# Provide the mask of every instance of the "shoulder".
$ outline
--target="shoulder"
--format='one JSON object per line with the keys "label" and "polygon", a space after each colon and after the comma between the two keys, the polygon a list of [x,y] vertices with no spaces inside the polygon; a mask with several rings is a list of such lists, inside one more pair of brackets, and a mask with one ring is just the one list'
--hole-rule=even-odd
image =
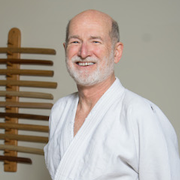
{"label": "shoulder", "polygon": [[58,110],[59,112],[59,110],[63,110],[64,109],[66,105],[70,104],[74,101],[75,101],[77,97],[77,93],[72,93],[72,94],[65,96],[57,100],[53,106],[51,110],[51,112],[54,112]]}
{"label": "shoulder", "polygon": [[60,119],[64,119],[62,117],[64,113],[68,113],[68,110],[71,105],[72,104],[77,100],[78,96],[78,94],[76,93],[72,93],[74,94],[71,94],[61,98],[58,100],[56,102],[53,106],[51,110],[50,116],[49,119],[49,128],[52,129],[56,127]]}
{"label": "shoulder", "polygon": [[128,119],[134,124],[135,123],[139,125],[140,127],[140,125],[144,126],[148,128],[148,126],[152,126],[152,127],[156,125],[159,126],[163,126],[163,127],[168,124],[168,126],[172,126],[171,125],[169,121],[160,108],[155,104],[149,100],[128,90],[125,90],[125,93],[124,98],[122,104],[123,109],[127,114]]}
{"label": "shoulder", "polygon": [[125,91],[122,106],[123,104],[123,107],[130,111],[135,111],[137,115],[139,112],[141,115],[142,110],[147,110],[151,112],[153,112],[154,109],[159,108],[156,105],[147,99],[129,90],[125,89]]}
{"label": "shoulder", "polygon": [[174,129],[171,123],[166,116],[158,106],[149,100],[134,93],[128,90],[125,90],[125,94],[124,99],[122,104],[124,110],[127,114],[128,119],[132,125],[134,130],[145,133],[153,132],[156,134],[162,133],[166,136],[169,136],[169,138],[176,139],[176,134]]}

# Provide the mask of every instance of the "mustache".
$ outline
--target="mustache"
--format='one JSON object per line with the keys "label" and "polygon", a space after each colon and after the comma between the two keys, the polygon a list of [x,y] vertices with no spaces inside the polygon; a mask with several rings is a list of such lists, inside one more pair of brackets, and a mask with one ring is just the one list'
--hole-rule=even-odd
{"label": "mustache", "polygon": [[89,57],[82,59],[82,58],[78,56],[74,56],[71,60],[73,63],[80,62],[90,62],[97,63],[99,59],[94,57]]}

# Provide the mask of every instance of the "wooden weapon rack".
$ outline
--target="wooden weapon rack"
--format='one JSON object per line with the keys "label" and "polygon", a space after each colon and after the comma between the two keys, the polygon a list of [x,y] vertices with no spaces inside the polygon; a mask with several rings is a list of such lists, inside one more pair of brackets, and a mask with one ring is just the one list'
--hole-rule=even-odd
{"label": "wooden weapon rack", "polygon": [[43,149],[39,149],[30,147],[18,146],[18,141],[32,142],[41,143],[48,143],[48,137],[41,136],[21,135],[18,134],[18,130],[32,131],[45,132],[48,134],[49,127],[44,125],[28,124],[22,124],[18,123],[19,119],[35,120],[42,121],[48,121],[49,117],[45,115],[29,114],[19,113],[19,108],[51,109],[53,103],[39,102],[20,102],[20,97],[31,98],[44,99],[53,100],[53,95],[48,93],[38,92],[20,91],[20,87],[52,88],[57,88],[57,82],[33,81],[26,81],[20,80],[20,75],[32,76],[53,77],[54,72],[50,70],[45,70],[21,69],[20,66],[22,64],[29,65],[33,65],[52,66],[53,62],[50,60],[24,59],[21,59],[20,56],[22,53],[35,54],[51,55],[55,55],[56,53],[54,49],[38,48],[21,48],[21,34],[20,30],[16,28],[12,28],[9,32],[8,37],[8,47],[0,48],[0,53],[4,53],[7,54],[7,59],[0,58],[0,65],[5,64],[6,69],[0,68],[0,75],[4,75],[6,78],[6,80],[0,80],[0,86],[4,86],[5,90],[0,91],[0,97],[4,97],[5,101],[0,101],[0,109],[4,107],[4,112],[0,112],[0,118],[4,120],[0,122],[0,129],[4,129],[4,133],[0,133],[0,140],[4,141],[4,144],[0,144],[0,150],[4,151],[4,155],[0,155],[0,161],[4,161],[4,171],[9,172],[17,172],[17,164],[18,162],[31,164],[32,162],[30,158],[18,157],[18,152],[29,153],[34,154],[43,155]]}

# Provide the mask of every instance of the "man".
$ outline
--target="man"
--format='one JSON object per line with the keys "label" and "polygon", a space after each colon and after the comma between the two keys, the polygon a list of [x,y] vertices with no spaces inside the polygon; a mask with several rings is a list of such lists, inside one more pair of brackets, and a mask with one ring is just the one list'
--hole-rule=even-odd
{"label": "man", "polygon": [[66,56],[67,69],[77,84],[78,92],[62,98],[53,106],[50,117],[50,128],[49,143],[44,147],[46,164],[53,180],[180,180],[180,163],[178,149],[177,138],[173,128],[168,120],[158,107],[151,102],[135,94],[124,88],[114,74],[114,63],[118,63],[121,57],[123,49],[123,45],[119,40],[118,24],[108,15],[98,11],[92,10],[87,10],[75,16],[68,24],[67,29],[66,41],[64,45]]}

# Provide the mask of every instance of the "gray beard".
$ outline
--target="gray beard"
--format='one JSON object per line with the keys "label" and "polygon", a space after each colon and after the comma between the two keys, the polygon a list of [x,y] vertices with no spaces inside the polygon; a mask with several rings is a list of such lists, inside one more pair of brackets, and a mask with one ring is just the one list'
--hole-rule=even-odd
{"label": "gray beard", "polygon": [[71,66],[67,63],[70,61],[74,62],[77,61],[89,61],[96,62],[98,66],[98,59],[88,58],[86,60],[82,60],[81,58],[76,56],[69,60],[66,57],[66,63],[67,69],[70,75],[75,81],[78,85],[85,86],[92,86],[101,82],[102,82],[108,78],[114,71],[114,66],[113,55],[114,53],[113,50],[108,58],[104,58],[104,60],[106,63],[104,68],[98,67],[94,72],[90,73],[86,72],[85,70],[81,71],[77,71],[73,68],[75,67],[69,67]]}

